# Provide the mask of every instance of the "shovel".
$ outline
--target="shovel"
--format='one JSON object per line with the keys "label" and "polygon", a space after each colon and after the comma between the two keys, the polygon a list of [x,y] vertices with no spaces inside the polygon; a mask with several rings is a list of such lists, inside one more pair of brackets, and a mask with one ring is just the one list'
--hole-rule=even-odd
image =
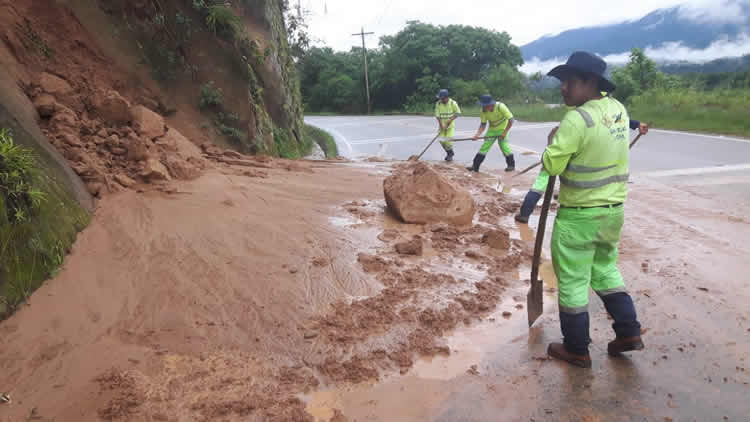
{"label": "shovel", "polygon": [[556,176],[550,176],[542,205],[537,232],[531,271],[531,275],[530,288],[527,295],[527,302],[528,322],[530,328],[543,312],[543,282],[539,277],[539,269],[547,218],[553,194]]}
{"label": "shovel", "polygon": [[[413,161],[419,161],[423,155],[431,146],[438,138],[440,135],[440,133],[438,133],[433,139],[424,149],[416,158],[417,159]],[[410,157],[409,161],[412,161],[413,156],[411,157]]]}

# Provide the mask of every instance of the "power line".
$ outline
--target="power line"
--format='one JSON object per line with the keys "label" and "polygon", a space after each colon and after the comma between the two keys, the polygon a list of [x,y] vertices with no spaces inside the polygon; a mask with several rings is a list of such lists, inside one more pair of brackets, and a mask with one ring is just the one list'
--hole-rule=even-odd
{"label": "power line", "polygon": [[367,114],[370,114],[371,110],[371,106],[369,86],[369,79],[368,70],[367,55],[365,41],[365,35],[373,35],[375,32],[364,32],[363,26],[360,33],[351,34],[353,36],[361,36],[362,42],[363,55],[365,78],[366,93],[367,105]]}

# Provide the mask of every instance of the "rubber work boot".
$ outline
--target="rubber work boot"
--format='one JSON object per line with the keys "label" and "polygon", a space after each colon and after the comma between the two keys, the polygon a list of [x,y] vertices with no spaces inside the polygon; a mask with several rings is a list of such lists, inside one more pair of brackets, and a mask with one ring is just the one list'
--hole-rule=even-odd
{"label": "rubber work boot", "polygon": [[624,352],[643,350],[645,346],[642,341],[640,335],[635,337],[619,337],[612,341],[608,343],[608,353],[612,356],[616,356]]}
{"label": "rubber work boot", "polygon": [[479,172],[479,169],[486,156],[482,154],[476,154],[473,161],[473,166],[469,167],[467,167],[467,170],[477,172]]}
{"label": "rubber work boot", "polygon": [[547,352],[550,357],[567,362],[572,365],[583,368],[592,368],[592,362],[588,353],[584,355],[580,355],[568,352],[562,343],[550,343]]}
{"label": "rubber work boot", "polygon": [[529,217],[532,213],[538,202],[542,196],[540,193],[530,190],[526,195],[523,202],[519,214],[515,215],[515,220],[522,223],[528,223]]}
{"label": "rubber work boot", "polygon": [[453,160],[454,153],[453,149],[450,149],[446,151],[447,154],[444,160],[447,162],[452,162]]}
{"label": "rubber work boot", "polygon": [[507,172],[515,171],[515,164],[514,155],[512,154],[510,155],[505,157],[507,166],[505,170]]}

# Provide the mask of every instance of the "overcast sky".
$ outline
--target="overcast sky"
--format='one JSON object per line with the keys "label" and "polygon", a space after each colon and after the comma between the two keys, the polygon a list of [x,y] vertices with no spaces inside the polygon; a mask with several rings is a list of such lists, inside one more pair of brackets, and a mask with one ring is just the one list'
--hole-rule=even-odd
{"label": "overcast sky", "polygon": [[[442,0],[300,0],[302,7],[310,12],[309,29],[313,37],[321,41],[317,45],[324,44],[338,50],[347,50],[355,45],[361,45],[361,38],[349,35],[359,31],[361,27],[376,34],[368,38],[368,47],[375,47],[380,36],[394,34],[404,27],[407,21],[414,20],[435,24],[460,24],[478,26],[508,32],[516,45],[520,46],[547,34],[552,34],[579,27],[605,24],[637,19],[656,9],[683,4],[690,5],[689,13],[701,18],[731,20],[737,18],[736,2],[749,0],[637,0],[623,1],[577,0],[573,1],[547,0],[514,1]],[[290,4],[296,5],[298,0],[290,0]]]}

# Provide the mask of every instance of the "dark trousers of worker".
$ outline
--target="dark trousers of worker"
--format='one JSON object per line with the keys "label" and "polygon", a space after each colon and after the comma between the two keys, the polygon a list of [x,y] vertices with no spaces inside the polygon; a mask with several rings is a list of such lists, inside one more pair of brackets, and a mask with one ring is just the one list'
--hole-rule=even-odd
{"label": "dark trousers of worker", "polygon": [[617,267],[618,247],[624,216],[622,205],[603,208],[561,208],[557,215],[551,241],[551,250],[553,266],[558,280],[558,301],[560,313],[560,321],[566,349],[570,352],[582,355],[588,353],[589,337],[589,323],[588,304],[589,288],[593,289],[602,300],[606,309],[615,321],[613,327],[617,337],[632,337],[640,335],[640,328],[632,299],[626,291],[622,277]]}

